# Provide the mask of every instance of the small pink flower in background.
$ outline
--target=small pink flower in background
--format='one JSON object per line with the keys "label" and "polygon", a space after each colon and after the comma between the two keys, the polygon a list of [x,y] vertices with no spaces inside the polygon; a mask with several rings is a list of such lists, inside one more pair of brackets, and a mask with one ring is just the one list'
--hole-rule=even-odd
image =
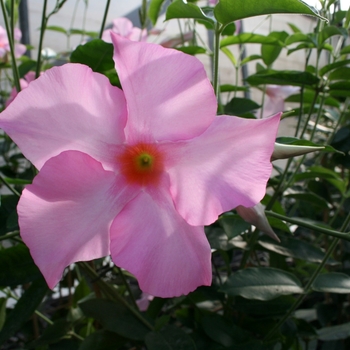
{"label": "small pink flower in background", "polygon": [[147,293],[142,293],[140,299],[136,300],[136,303],[140,311],[145,311],[147,310],[150,303],[153,299],[154,297],[151,295]]}
{"label": "small pink flower in background", "polygon": [[272,115],[278,111],[284,111],[284,100],[288,97],[300,91],[300,87],[291,86],[271,85],[267,85],[265,92],[266,93],[264,106],[263,107],[263,118],[267,117]]}
{"label": "small pink flower in background", "polygon": [[131,41],[112,33],[115,64],[123,89],[112,86],[107,78],[80,64],[68,64],[50,69],[23,90],[0,116],[0,125],[18,145],[26,157],[40,170],[33,183],[24,189],[18,207],[19,222],[22,239],[29,247],[33,258],[51,289],[58,283],[66,266],[77,261],[97,259],[111,254],[114,263],[135,275],[142,290],[154,296],[171,297],[189,293],[201,285],[211,285],[211,250],[204,232],[204,226],[214,222],[221,213],[241,205],[248,207],[256,205],[263,198],[272,168],[270,160],[281,114],[262,120],[246,119],[229,116],[216,116],[217,105],[215,96],[202,64],[194,57],[158,45]]}
{"label": "small pink flower in background", "polygon": [[[6,54],[10,52],[10,47],[8,38],[6,30],[1,26],[0,27],[0,58],[4,58]],[[15,53],[15,57],[18,58],[22,56],[26,51],[26,46],[22,44],[18,43],[14,44]],[[14,31],[14,40],[16,41],[20,41],[22,34],[19,28],[15,28]]]}
{"label": "small pink flower in background", "polygon": [[147,30],[145,29],[141,29],[137,27],[134,27],[132,23],[129,19],[122,17],[113,20],[113,25],[112,29],[109,29],[104,31],[102,36],[102,40],[103,40],[110,43],[112,42],[110,34],[111,31],[121,36],[133,41],[146,41],[147,39]]}
{"label": "small pink flower in background", "polygon": [[[28,87],[29,83],[31,83],[34,79],[35,81],[35,72],[31,71],[24,76],[24,79],[20,79],[20,84],[21,90],[22,90]],[[13,101],[18,94],[18,93],[15,87],[13,88],[12,89],[10,95],[7,101],[6,102],[6,107]]]}

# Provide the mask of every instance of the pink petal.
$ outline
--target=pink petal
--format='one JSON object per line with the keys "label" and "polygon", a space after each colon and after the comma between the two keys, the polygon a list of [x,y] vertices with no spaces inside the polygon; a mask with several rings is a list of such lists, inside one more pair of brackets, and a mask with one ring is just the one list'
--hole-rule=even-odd
{"label": "pink petal", "polygon": [[162,151],[168,155],[165,166],[170,176],[171,186],[171,192],[177,209],[184,219],[191,225],[206,225],[214,222],[221,213],[232,209],[240,205],[250,207],[260,202],[266,191],[266,184],[270,176],[272,168],[270,161],[281,113],[271,118],[258,120],[226,116],[217,117],[210,127],[200,136],[182,144],[164,145]]}
{"label": "pink petal", "polygon": [[22,33],[20,29],[18,28],[14,28],[14,40],[19,41],[20,41],[22,37]]}
{"label": "pink petal", "polygon": [[123,128],[126,122],[126,109],[124,97],[121,90],[110,85],[109,80],[103,75],[92,72],[90,68],[79,64],[67,64],[60,67],[53,68],[34,81],[25,89],[19,93],[15,100],[0,115],[0,127],[5,130],[21,149],[25,156],[39,169],[50,158],[66,150],[77,150],[87,153],[104,164],[105,168],[113,169],[115,162],[115,145],[124,142]]}
{"label": "pink petal", "polygon": [[201,285],[211,285],[211,250],[204,233],[203,227],[190,226],[182,219],[175,209],[169,193],[155,194],[151,195],[142,191],[136,198],[127,204],[120,214],[118,214],[111,227],[111,255],[115,264],[128,270],[137,277],[140,287],[144,292],[161,297],[173,297],[189,293]]}
{"label": "pink petal", "polygon": [[213,90],[202,64],[195,58],[178,51],[164,48],[158,45],[140,42],[136,43],[122,38],[112,33],[112,39],[115,48],[114,59],[128,105],[128,122],[125,130],[128,141],[133,142],[147,138],[151,140],[170,140],[189,139],[202,133],[210,124],[215,117],[217,105]]}
{"label": "pink petal", "polygon": [[100,258],[109,254],[109,228],[114,217],[133,196],[133,191],[124,186],[122,178],[109,171],[105,171],[101,164],[86,154],[76,151],[66,151],[55,157],[48,160],[34,180],[32,185],[28,185],[23,192],[18,205],[19,224],[22,239],[30,249],[32,257],[44,276],[50,288],[54,287],[61,277],[64,268],[73,262]]}
{"label": "pink petal", "polygon": [[132,23],[129,19],[124,17],[120,17],[113,20],[113,26],[112,31],[117,34],[118,34],[123,37],[128,37],[131,32],[133,28],[133,24]]}
{"label": "pink petal", "polygon": [[283,98],[276,96],[271,97],[267,95],[265,98],[265,102],[263,107],[263,111],[262,118],[266,118],[270,116],[279,111],[283,111],[285,103]]}
{"label": "pink petal", "polygon": [[140,28],[134,27],[131,31],[127,37],[129,39],[133,41],[146,41],[147,39],[147,32],[145,29],[141,30]]}

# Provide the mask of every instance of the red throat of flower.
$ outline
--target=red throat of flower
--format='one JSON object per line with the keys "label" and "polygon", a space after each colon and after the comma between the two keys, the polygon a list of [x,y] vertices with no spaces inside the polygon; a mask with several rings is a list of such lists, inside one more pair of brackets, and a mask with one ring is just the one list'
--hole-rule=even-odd
{"label": "red throat of flower", "polygon": [[127,146],[123,152],[118,158],[118,160],[121,166],[121,172],[130,184],[147,185],[157,185],[160,179],[160,176],[163,170],[163,156],[154,144],[139,143],[131,146]]}

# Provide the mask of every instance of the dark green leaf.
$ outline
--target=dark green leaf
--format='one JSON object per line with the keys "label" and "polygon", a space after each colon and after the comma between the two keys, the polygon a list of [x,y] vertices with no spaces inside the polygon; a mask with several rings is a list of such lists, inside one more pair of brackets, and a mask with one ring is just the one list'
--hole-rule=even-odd
{"label": "dark green leaf", "polygon": [[312,74],[308,72],[300,71],[284,71],[264,70],[249,76],[246,80],[249,84],[254,85],[276,84],[279,85],[292,85],[296,86],[309,85],[314,85],[319,82],[319,78]]}
{"label": "dark green leaf", "polygon": [[212,227],[208,227],[206,230],[207,238],[209,242],[212,249],[216,249],[226,251],[233,249],[235,246],[228,237],[224,231],[220,228]]}
{"label": "dark green leaf", "polygon": [[257,0],[220,0],[214,9],[214,13],[217,20],[224,25],[226,25],[237,20],[255,16],[279,13],[292,14],[301,14],[314,16],[323,19],[314,8],[299,0],[263,0],[265,1]]}
{"label": "dark green leaf", "polygon": [[[290,237],[280,237],[281,242],[278,243],[268,237],[261,237],[258,243],[263,247],[268,250],[282,255],[299,259],[307,261],[314,262],[318,263],[322,261],[325,255],[323,250],[317,246],[313,245],[310,243],[297,239]],[[337,262],[333,259],[329,259],[328,262],[330,264],[336,264]]]}
{"label": "dark green leaf", "polygon": [[310,34],[305,34],[300,32],[290,35],[287,39],[286,37],[285,43],[286,45],[290,45],[294,43],[300,42],[304,42],[312,44],[316,46],[316,43],[313,38]]}
{"label": "dark green leaf", "polygon": [[230,239],[231,239],[242,234],[246,231],[250,229],[251,225],[245,221],[238,215],[224,215],[219,218],[219,222],[222,226],[229,240]]}
{"label": "dark green leaf", "polygon": [[29,287],[18,301],[12,311],[8,316],[6,320],[3,328],[0,333],[0,345],[10,338],[15,332],[19,330],[23,323],[26,322],[38,307],[48,290],[45,280],[41,278],[31,284],[31,286]]}
{"label": "dark green leaf", "polygon": [[20,78],[23,78],[29,71],[34,70],[35,70],[36,66],[36,61],[32,60],[27,60],[24,62],[18,67]]}
{"label": "dark green leaf", "polygon": [[90,67],[93,71],[102,73],[106,71],[110,70],[114,68],[113,54],[113,45],[105,42],[99,39],[95,39],[83,45],[79,45],[72,53],[70,59],[72,63],[79,63],[84,64]]}
{"label": "dark green leaf", "polygon": [[316,206],[320,209],[329,209],[329,203],[323,198],[311,192],[306,192],[308,193],[293,193],[285,195],[286,198],[292,198],[297,200],[298,201],[303,201],[315,206]]}
{"label": "dark green leaf", "polygon": [[323,151],[330,152],[339,152],[331,146],[327,145],[320,145],[313,142],[307,140],[303,140],[292,137],[280,137],[276,139],[276,142],[283,144],[292,145],[306,146],[317,147],[323,147],[325,148],[319,151],[325,152]]}
{"label": "dark green leaf", "polygon": [[319,42],[320,44],[322,43],[331,37],[336,35],[340,35],[344,37],[346,40],[347,34],[347,30],[344,28],[333,26],[328,26],[324,27],[320,34],[319,38]]}
{"label": "dark green leaf", "polygon": [[100,299],[92,299],[79,304],[80,307],[86,316],[92,317],[101,323],[106,330],[114,332],[126,338],[136,340],[143,340],[149,331],[149,329],[137,318],[124,306],[108,300]]}
{"label": "dark green leaf", "polygon": [[157,331],[148,333],[145,339],[145,342],[148,350],[196,350],[195,344],[189,335],[180,329],[171,325],[169,325],[164,327],[161,331]]}
{"label": "dark green leaf", "polygon": [[46,30],[49,30],[63,33],[63,34],[67,35],[67,30],[62,27],[58,26],[46,26]]}
{"label": "dark green leaf", "polygon": [[350,293],[350,277],[343,273],[332,272],[330,273],[322,274],[318,275],[316,279],[312,285],[312,289],[316,291],[328,293],[335,293],[346,294]]}
{"label": "dark green leaf", "polygon": [[251,112],[261,107],[255,102],[249,99],[238,97],[233,97],[230,102],[226,105],[224,107],[225,114],[233,115],[236,116],[240,116],[246,113]]}
{"label": "dark green leaf", "polygon": [[100,330],[90,335],[85,339],[81,345],[78,350],[116,350],[120,348],[125,342],[125,340],[115,333],[103,330]]}
{"label": "dark green leaf", "polygon": [[220,344],[226,347],[230,347],[237,344],[245,342],[249,340],[251,336],[249,333],[238,327],[228,320],[219,315],[215,314],[206,315],[201,318],[201,323],[204,330],[208,337]]}
{"label": "dark green leaf", "polygon": [[350,322],[341,325],[321,328],[317,331],[318,335],[318,338],[323,341],[329,341],[334,340],[345,339],[349,337],[350,335]]}
{"label": "dark green leaf", "polygon": [[148,13],[148,15],[153,25],[154,26],[155,26],[162,6],[165,0],[151,0],[149,4]]}
{"label": "dark green leaf", "polygon": [[0,254],[0,286],[14,286],[36,280],[42,276],[39,270],[36,265],[35,265],[27,247],[22,244],[2,250]]}
{"label": "dark green leaf", "polygon": [[232,275],[228,277],[227,281],[222,285],[221,290],[231,296],[235,296],[239,295],[247,299],[268,300],[273,299],[279,296],[297,293],[303,293],[303,289],[299,280],[293,275],[282,270],[266,267],[262,268],[247,268],[236,272]]}
{"label": "dark green leaf", "polygon": [[333,96],[350,97],[350,82],[348,81],[340,81],[335,83],[329,84],[329,93]]}
{"label": "dark green leaf", "polygon": [[260,34],[250,33],[242,33],[240,34],[235,36],[231,36],[223,38],[220,42],[220,48],[236,44],[242,44],[253,43],[264,44],[275,45],[279,47],[283,47],[285,45],[278,38],[266,36]]}
{"label": "dark green leaf", "polygon": [[186,2],[182,0],[174,0],[168,7],[166,11],[166,20],[181,18],[191,18],[199,20],[206,21],[214,24],[214,20],[206,16],[204,12],[196,5],[192,3]]}
{"label": "dark green leaf", "polygon": [[[267,66],[270,66],[278,57],[283,47],[279,46],[271,45],[267,44],[263,44],[261,47],[261,55],[264,62]],[[282,42],[289,36],[286,32],[282,31],[283,32],[273,32],[269,33],[268,37],[277,39]]]}
{"label": "dark green leaf", "polygon": [[228,84],[224,84],[220,86],[220,92],[225,92],[242,91],[248,91],[248,88],[243,86],[244,87]]}

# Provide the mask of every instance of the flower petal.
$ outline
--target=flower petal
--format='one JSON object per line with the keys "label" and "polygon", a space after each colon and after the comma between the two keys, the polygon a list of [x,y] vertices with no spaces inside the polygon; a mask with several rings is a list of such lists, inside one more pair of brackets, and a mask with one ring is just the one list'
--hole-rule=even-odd
{"label": "flower petal", "polygon": [[32,184],[27,186],[23,192],[17,208],[18,212],[21,236],[26,245],[30,248],[31,254],[35,262],[43,274],[50,288],[54,287],[61,277],[65,267],[74,262],[99,258],[109,254],[109,228],[114,217],[135,194],[129,187],[125,187],[122,178],[110,171],[105,171],[101,164],[88,155],[78,151],[66,151],[55,157],[48,160],[34,180]]}
{"label": "flower petal", "polygon": [[150,140],[170,140],[189,139],[202,133],[210,124],[215,117],[217,105],[212,87],[207,77],[203,66],[196,58],[175,50],[167,49],[155,44],[130,41],[112,33],[111,37],[114,44],[114,60],[128,105],[128,122],[125,130],[127,139],[130,143],[135,140],[139,141],[147,135]]}
{"label": "flower petal", "polygon": [[221,213],[232,209],[239,205],[250,207],[260,202],[266,191],[266,184],[270,176],[272,169],[270,161],[281,113],[270,118],[258,120],[226,116],[217,117],[208,130],[195,139],[180,144],[176,143],[163,146],[168,158],[165,166],[170,176],[171,185],[170,189],[177,209],[184,219],[191,225],[206,225],[214,222]]}
{"label": "flower petal", "polygon": [[151,195],[142,191],[135,199],[126,205],[122,212],[118,214],[111,227],[111,255],[115,264],[128,270],[136,276],[143,291],[158,297],[171,297],[189,293],[201,285],[211,285],[211,252],[209,244],[205,236],[203,227],[196,227],[188,225],[176,211],[169,194]]}
{"label": "flower petal", "polygon": [[113,168],[115,161],[115,145],[124,141],[123,129],[126,122],[126,107],[124,97],[121,90],[110,85],[109,80],[103,75],[92,72],[90,68],[79,64],[67,64],[60,67],[55,67],[48,71],[30,84],[27,88],[20,92],[16,98],[0,115],[0,127],[5,130],[21,149],[23,153],[37,168],[41,168],[48,159],[66,150],[79,150],[92,156],[103,163],[106,168]]}

